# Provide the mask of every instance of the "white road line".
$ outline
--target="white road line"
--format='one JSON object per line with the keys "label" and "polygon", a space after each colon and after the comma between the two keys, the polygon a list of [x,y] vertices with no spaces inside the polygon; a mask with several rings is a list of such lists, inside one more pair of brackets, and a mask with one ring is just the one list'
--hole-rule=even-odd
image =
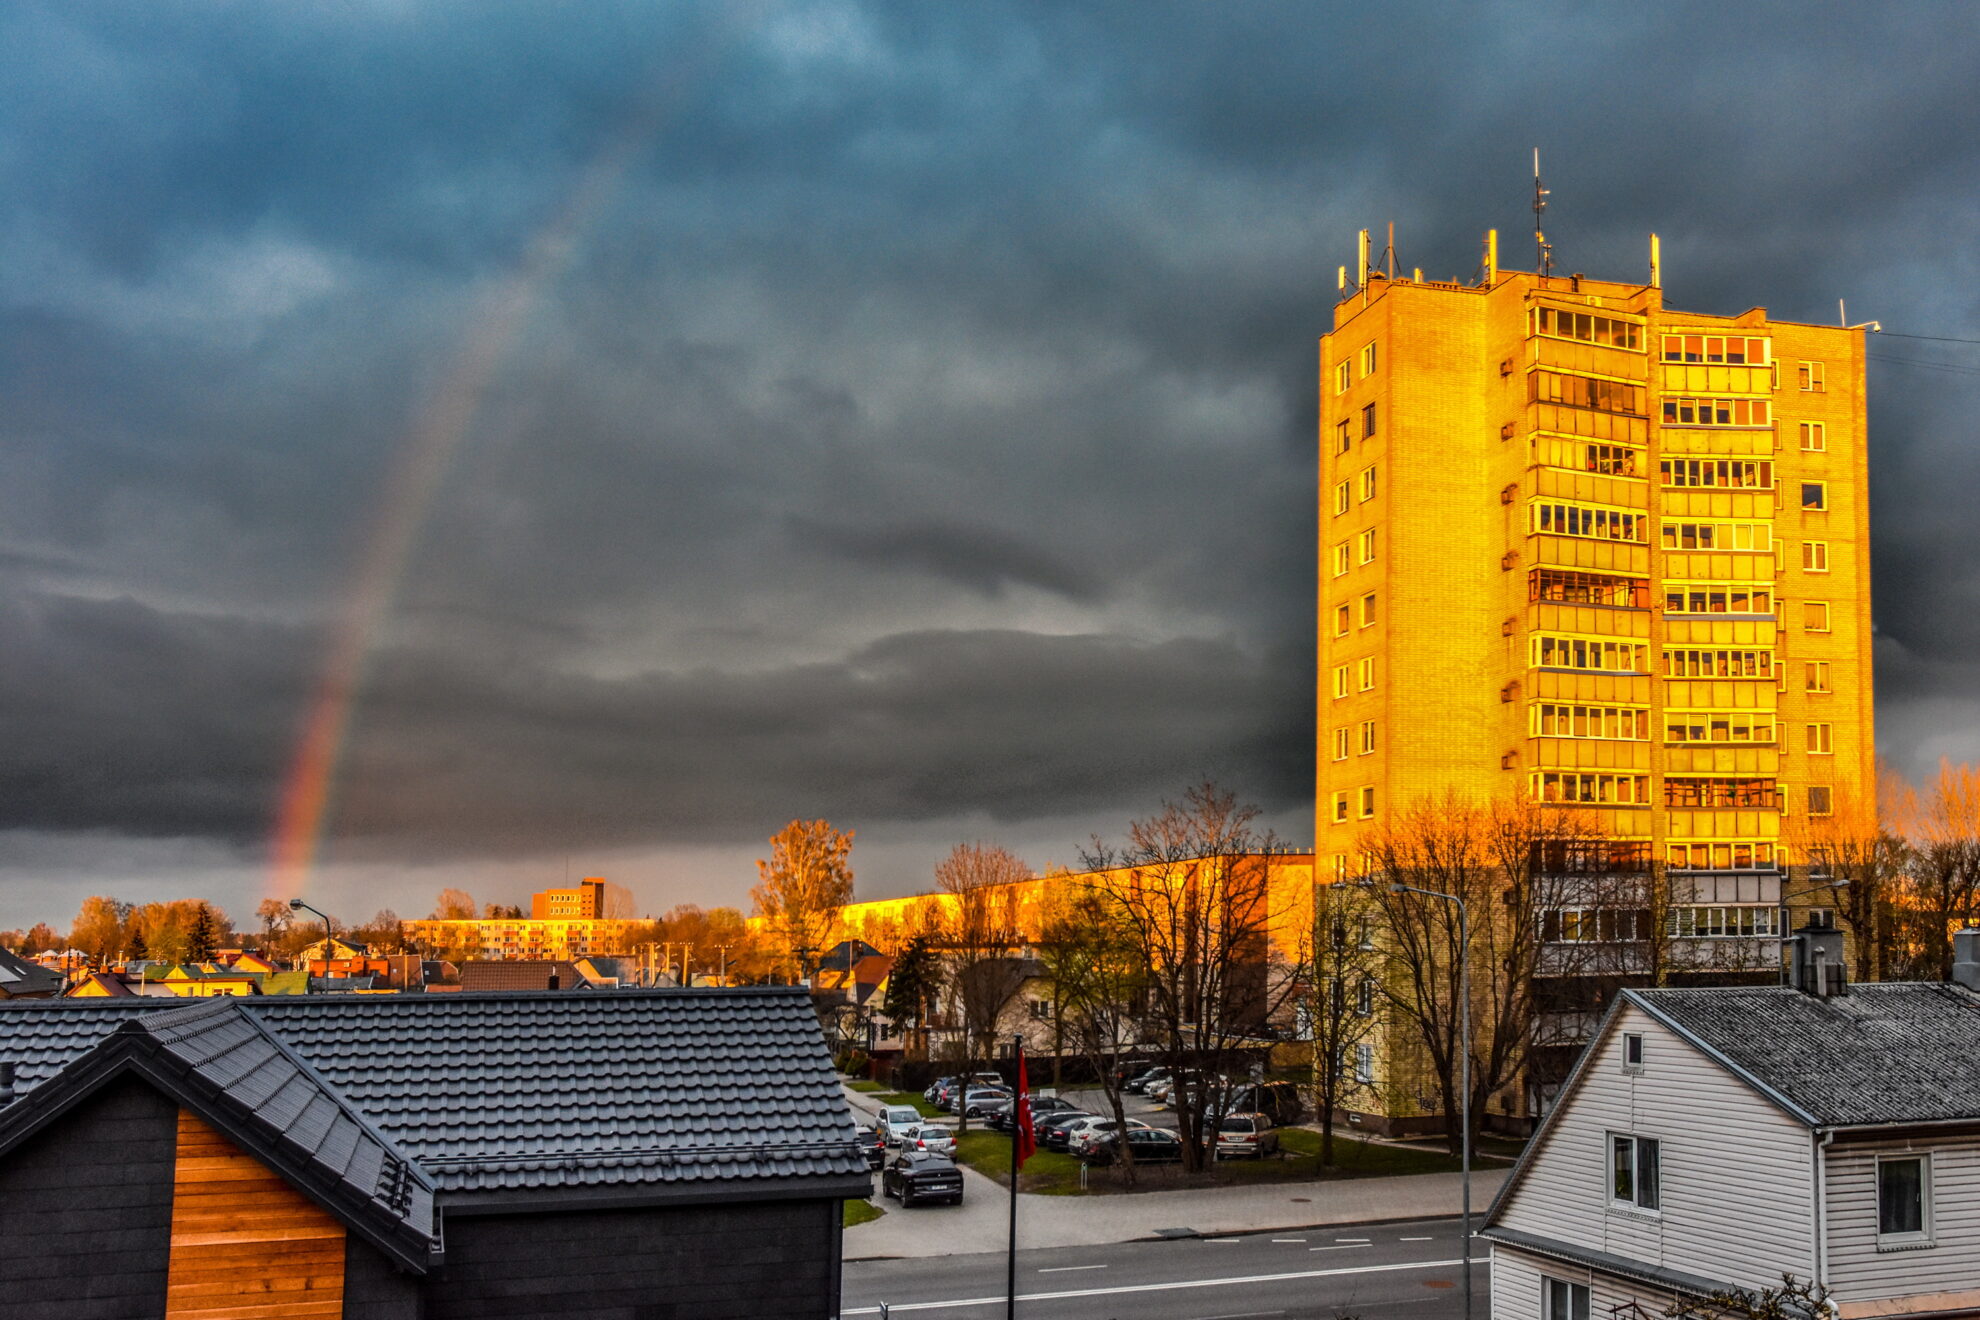
{"label": "white road line", "polygon": [[1370,1245],[1364,1241],[1360,1243],[1346,1243],[1329,1246],[1312,1247],[1308,1249],[1313,1252],[1357,1249]]}
{"label": "white road line", "polygon": [[1275,1238],[1269,1240],[1273,1243],[1284,1244],[1303,1244],[1308,1240],[1305,1238]]}
{"label": "white road line", "polygon": [[1041,1267],[1036,1271],[1040,1273],[1065,1272],[1107,1269],[1108,1264],[1089,1264],[1085,1265],[1060,1267]]}
{"label": "white road line", "polygon": [[[1463,1262],[1458,1259],[1301,1271],[1094,1288],[1042,1293],[1020,1294],[1017,1300],[1027,1302],[1087,1297],[1244,1285],[1281,1281],[1458,1267]],[[1000,1295],[952,1300],[890,1304],[889,1312],[901,1312],[1004,1305],[1006,1297]],[[838,1313],[842,1317],[880,1314],[878,1306],[845,1309]]]}
{"label": "white road line", "polygon": [[1426,1236],[1406,1236],[1398,1238],[1399,1241],[1410,1242],[1432,1241],[1434,1237]]}
{"label": "white road line", "polygon": [[1200,1240],[1207,1243],[1236,1243],[1240,1239],[1231,1237],[1223,1237],[1219,1238],[1208,1238]]}
{"label": "white road line", "polygon": [[1201,1320],[1252,1320],[1256,1318],[1282,1316],[1288,1314],[1282,1310],[1260,1311],[1241,1313],[1230,1313],[1216,1316],[1199,1318]]}
{"label": "white road line", "polygon": [[1338,1237],[1333,1240],[1337,1243],[1365,1244],[1371,1241],[1367,1238]]}

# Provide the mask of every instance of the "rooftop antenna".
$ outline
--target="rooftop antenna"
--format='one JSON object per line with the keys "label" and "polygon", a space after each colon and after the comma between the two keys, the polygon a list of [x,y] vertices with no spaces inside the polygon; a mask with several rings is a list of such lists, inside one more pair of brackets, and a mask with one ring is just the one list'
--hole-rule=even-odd
{"label": "rooftop antenna", "polygon": [[1551,245],[1547,241],[1541,226],[1542,216],[1547,206],[1546,199],[1551,192],[1542,186],[1539,162],[1539,154],[1537,146],[1533,151],[1535,236],[1537,247],[1537,269],[1543,280],[1550,274],[1552,262]]}

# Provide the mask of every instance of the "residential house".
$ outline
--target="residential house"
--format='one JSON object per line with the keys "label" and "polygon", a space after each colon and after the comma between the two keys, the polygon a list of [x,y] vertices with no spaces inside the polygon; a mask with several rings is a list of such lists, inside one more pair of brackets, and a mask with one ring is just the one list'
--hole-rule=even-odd
{"label": "residential house", "polygon": [[459,986],[461,991],[561,990],[566,991],[588,988],[589,984],[581,970],[573,962],[545,960],[467,960],[459,964]]}
{"label": "residential house", "polygon": [[1830,1289],[1840,1317],[1980,1317],[1980,932],[1961,932],[1955,984],[1842,984],[1842,936],[1829,923],[1811,924],[1797,934],[1792,986],[1623,990],[1490,1211],[1482,1235],[1492,1241],[1491,1294],[1494,1320],[1587,1320],[1594,1316],[1663,1314],[1676,1298],[1777,1286],[1786,1274]]}
{"label": "residential house", "polygon": [[152,1316],[364,1317],[368,1320],[619,1317],[629,1320],[824,1320],[837,1312],[841,1201],[871,1190],[851,1119],[802,989],[631,991],[608,997],[554,993],[247,998],[175,1005],[135,998],[1,1004],[0,1130],[0,1315],[86,1320]]}
{"label": "residential house", "polygon": [[67,991],[66,998],[117,998],[136,997],[136,992],[117,973],[109,971],[93,971],[83,976]]}
{"label": "residential house", "polygon": [[50,998],[60,994],[65,979],[61,973],[0,949],[0,999]]}

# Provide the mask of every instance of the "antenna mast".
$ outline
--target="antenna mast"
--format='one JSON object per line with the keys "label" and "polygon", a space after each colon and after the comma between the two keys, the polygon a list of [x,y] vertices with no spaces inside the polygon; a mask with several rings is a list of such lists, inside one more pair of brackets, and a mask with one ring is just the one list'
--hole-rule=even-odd
{"label": "antenna mast", "polygon": [[1536,146],[1533,151],[1534,196],[1533,209],[1535,220],[1535,235],[1537,247],[1537,270],[1543,279],[1550,274],[1552,262],[1552,247],[1547,241],[1541,226],[1542,216],[1547,206],[1546,199],[1551,191],[1542,186],[1539,163],[1539,153]]}

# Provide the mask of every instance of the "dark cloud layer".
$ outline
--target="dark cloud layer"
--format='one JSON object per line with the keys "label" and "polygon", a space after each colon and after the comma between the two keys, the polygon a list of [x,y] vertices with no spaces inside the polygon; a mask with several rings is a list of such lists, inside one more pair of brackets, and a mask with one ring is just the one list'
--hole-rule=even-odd
{"label": "dark cloud layer", "polygon": [[[341,775],[335,846],[375,858],[475,860],[601,844],[739,848],[796,812],[842,817],[872,840],[1091,817],[1103,832],[1198,774],[1215,773],[1287,818],[1301,809],[1312,749],[1313,349],[1356,228],[1397,221],[1403,265],[1462,278],[1492,225],[1516,261],[1534,144],[1555,191],[1548,229],[1565,268],[1627,276],[1660,231],[1674,303],[1827,321],[1839,299],[1894,331],[1980,339],[1974,260],[1980,41],[1955,4],[1729,7],[891,4],[197,6],[100,1],[0,11],[0,616],[2,825],[21,837],[212,842],[252,859],[267,832],[306,696],[415,417],[478,330],[485,297],[577,195],[590,199],[491,378],[400,575]],[[1872,341],[1873,500],[1884,750],[1903,765],[1980,752],[1969,658],[1980,641],[1975,348],[1892,338]]]}

